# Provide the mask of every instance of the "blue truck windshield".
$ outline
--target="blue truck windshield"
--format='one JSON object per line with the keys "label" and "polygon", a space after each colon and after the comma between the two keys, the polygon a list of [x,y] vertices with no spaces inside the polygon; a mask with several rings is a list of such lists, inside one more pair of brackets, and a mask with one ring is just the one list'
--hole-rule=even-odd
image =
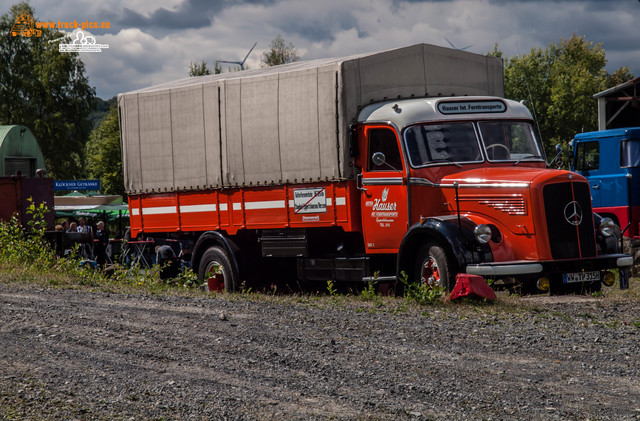
{"label": "blue truck windshield", "polygon": [[621,143],[621,157],[620,166],[624,168],[631,167],[640,167],[640,139],[631,139],[629,140],[623,140]]}

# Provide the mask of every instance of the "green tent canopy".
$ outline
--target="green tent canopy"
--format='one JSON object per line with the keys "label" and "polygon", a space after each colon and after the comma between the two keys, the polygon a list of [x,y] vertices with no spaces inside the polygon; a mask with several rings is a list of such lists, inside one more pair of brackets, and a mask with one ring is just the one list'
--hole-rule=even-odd
{"label": "green tent canopy", "polygon": [[122,196],[116,195],[84,195],[75,191],[66,195],[54,197],[56,217],[78,217],[82,216],[87,217],[109,219],[128,217],[128,206],[123,200]]}
{"label": "green tent canopy", "polygon": [[56,217],[86,217],[110,219],[129,216],[128,205],[122,204],[117,205],[60,205],[55,206]]}

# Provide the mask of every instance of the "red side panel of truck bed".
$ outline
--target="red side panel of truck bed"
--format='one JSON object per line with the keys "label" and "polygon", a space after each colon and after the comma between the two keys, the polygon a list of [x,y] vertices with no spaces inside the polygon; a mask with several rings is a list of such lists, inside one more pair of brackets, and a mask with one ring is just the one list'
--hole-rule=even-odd
{"label": "red side panel of truck bed", "polygon": [[207,190],[197,191],[144,194],[129,196],[130,218],[132,235],[136,236],[140,232],[150,233],[169,232],[199,232],[213,230],[222,230],[233,236],[239,229],[271,229],[340,226],[346,231],[357,231],[361,229],[358,192],[353,181],[306,184]]}

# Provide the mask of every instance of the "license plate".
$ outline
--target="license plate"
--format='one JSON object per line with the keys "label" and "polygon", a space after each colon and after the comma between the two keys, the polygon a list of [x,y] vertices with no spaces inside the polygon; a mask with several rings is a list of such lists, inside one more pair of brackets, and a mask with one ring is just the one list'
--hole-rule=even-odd
{"label": "license plate", "polygon": [[570,283],[587,282],[600,281],[600,271],[592,271],[590,272],[584,272],[570,273],[564,274],[564,283]]}

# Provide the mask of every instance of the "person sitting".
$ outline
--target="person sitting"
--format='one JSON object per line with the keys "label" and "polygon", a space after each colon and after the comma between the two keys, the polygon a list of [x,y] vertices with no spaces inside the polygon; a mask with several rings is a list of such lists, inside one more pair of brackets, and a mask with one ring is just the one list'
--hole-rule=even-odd
{"label": "person sitting", "polygon": [[175,253],[172,248],[168,245],[159,245],[155,247],[156,255],[156,262],[160,267],[160,279],[166,279],[175,278],[178,274],[180,266],[180,261],[176,257]]}

